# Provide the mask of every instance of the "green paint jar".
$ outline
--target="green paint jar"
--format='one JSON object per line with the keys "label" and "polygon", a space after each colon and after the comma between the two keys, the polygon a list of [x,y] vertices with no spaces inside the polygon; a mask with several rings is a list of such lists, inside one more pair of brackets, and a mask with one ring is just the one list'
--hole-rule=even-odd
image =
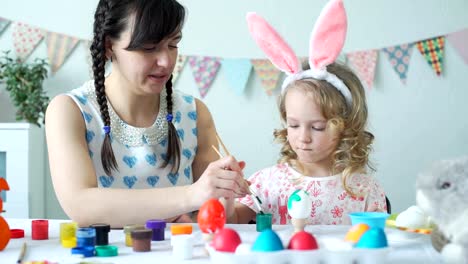
{"label": "green paint jar", "polygon": [[260,232],[266,229],[271,229],[272,227],[272,214],[270,213],[262,213],[264,214],[258,213],[256,216],[256,231],[259,232]]}

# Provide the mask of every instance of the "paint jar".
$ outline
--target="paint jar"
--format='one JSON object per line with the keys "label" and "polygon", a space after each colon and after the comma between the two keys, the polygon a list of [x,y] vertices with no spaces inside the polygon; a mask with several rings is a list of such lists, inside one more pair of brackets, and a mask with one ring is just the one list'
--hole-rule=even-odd
{"label": "paint jar", "polygon": [[270,213],[260,213],[256,215],[256,230],[257,232],[261,232],[264,230],[273,228],[272,227],[272,214]]}
{"label": "paint jar", "polygon": [[71,254],[74,255],[79,255],[83,257],[93,257],[95,254],[95,250],[94,246],[87,246],[85,247],[76,247],[71,249]]}
{"label": "paint jar", "polygon": [[118,247],[110,245],[106,245],[102,246],[96,246],[95,249],[97,258],[98,257],[110,257],[117,256],[118,254]]}
{"label": "paint jar", "polygon": [[107,245],[109,244],[108,240],[108,236],[110,231],[110,225],[108,224],[96,223],[98,224],[92,224],[90,227],[95,229],[96,237],[96,245]]}
{"label": "paint jar", "polygon": [[23,229],[10,229],[11,238],[13,239],[24,238],[25,234]]}
{"label": "paint jar", "polygon": [[48,238],[48,220],[33,220],[32,223],[32,227],[31,232],[32,236],[32,240],[47,240]]}
{"label": "paint jar", "polygon": [[131,234],[133,251],[138,252],[146,252],[151,251],[151,245],[152,235],[153,231],[150,229],[137,229],[132,231],[131,230]]}
{"label": "paint jar", "polygon": [[77,247],[83,248],[84,247],[93,247],[95,246],[95,242],[96,232],[94,228],[78,228],[76,232],[77,243]]}
{"label": "paint jar", "polygon": [[77,247],[77,241],[76,237],[72,237],[72,238],[62,240],[61,243],[61,245],[65,248],[72,248]]}
{"label": "paint jar", "polygon": [[71,248],[76,247],[76,237],[77,223],[73,222],[67,222],[65,223],[61,223],[60,226],[60,241],[63,247],[67,248]]}
{"label": "paint jar", "polygon": [[138,230],[145,229],[145,226],[143,225],[138,225],[132,224],[134,225],[128,225],[124,226],[123,230],[125,235],[125,245],[129,247],[132,247],[132,243],[131,232],[134,230]]}
{"label": "paint jar", "polygon": [[192,235],[184,234],[179,234],[181,235],[176,235],[171,238],[171,244],[173,248],[173,256],[177,258],[179,260],[187,260],[192,258],[193,253],[193,249],[194,243]]}
{"label": "paint jar", "polygon": [[192,234],[193,226],[189,224],[179,224],[175,225],[171,225],[170,229],[172,235],[178,235],[185,234],[189,235]]}
{"label": "paint jar", "polygon": [[151,219],[153,220],[148,220],[146,223],[146,228],[151,229],[152,229],[153,233],[152,234],[152,240],[155,241],[160,241],[165,240],[165,232],[166,222],[163,220]]}

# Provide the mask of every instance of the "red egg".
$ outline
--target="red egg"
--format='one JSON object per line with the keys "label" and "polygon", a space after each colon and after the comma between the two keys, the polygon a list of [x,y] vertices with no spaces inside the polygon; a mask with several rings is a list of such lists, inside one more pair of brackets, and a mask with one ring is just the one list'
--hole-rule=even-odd
{"label": "red egg", "polygon": [[313,235],[309,233],[304,231],[300,231],[300,232],[295,233],[291,239],[290,240],[288,247],[288,249],[297,250],[313,250],[318,249],[318,245],[316,240],[314,236]]}
{"label": "red egg", "polygon": [[227,252],[232,252],[234,253],[241,242],[240,236],[238,234],[235,230],[228,228],[224,228],[216,232],[213,239],[211,243],[212,247],[218,251]]}
{"label": "red egg", "polygon": [[224,227],[226,220],[225,212],[224,207],[219,200],[215,199],[211,199],[207,201],[200,207],[197,219],[198,224],[200,228],[203,233],[214,233],[218,230]]}

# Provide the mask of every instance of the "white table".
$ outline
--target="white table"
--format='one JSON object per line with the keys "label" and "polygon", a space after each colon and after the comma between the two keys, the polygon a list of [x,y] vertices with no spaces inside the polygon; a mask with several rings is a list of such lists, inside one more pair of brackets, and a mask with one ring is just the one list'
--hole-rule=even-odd
{"label": "white table", "polygon": [[[170,245],[170,229],[166,228],[166,241],[152,241],[152,251],[143,253],[133,252],[132,248],[125,246],[123,230],[112,230],[109,236],[109,243],[119,247],[119,256],[107,258],[98,257],[79,259],[72,257],[70,249],[63,248],[59,241],[59,226],[61,222],[70,222],[66,220],[49,220],[49,240],[31,240],[31,219],[7,219],[11,229],[25,229],[25,238],[19,239],[12,239],[4,251],[0,251],[0,263],[16,263],[22,244],[27,241],[27,251],[24,261],[33,261],[47,260],[62,263],[78,263],[82,262],[93,263],[137,263],[141,264],[150,263],[180,263],[172,255],[172,249]],[[434,250],[427,235],[416,235],[393,229],[386,229],[387,236],[390,244],[390,251],[386,260],[379,263],[395,263],[399,264],[408,263],[443,263],[440,254]],[[315,235],[318,240],[328,238],[343,238],[350,226],[307,226],[306,230]],[[195,244],[194,251],[194,258],[183,263],[210,263],[210,258],[206,255],[201,235],[197,225],[193,223]],[[258,234],[255,230],[255,225],[227,225],[238,231],[243,242],[253,243]],[[293,230],[291,226],[279,226],[272,226],[284,243],[288,242]]]}

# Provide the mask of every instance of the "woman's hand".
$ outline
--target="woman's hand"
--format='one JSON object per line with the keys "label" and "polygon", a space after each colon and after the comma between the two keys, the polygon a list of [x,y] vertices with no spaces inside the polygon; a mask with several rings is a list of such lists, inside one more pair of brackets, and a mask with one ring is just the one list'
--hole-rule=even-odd
{"label": "woman's hand", "polygon": [[213,198],[217,199],[223,197],[230,199],[243,197],[249,193],[248,185],[245,181],[242,170],[245,165],[245,162],[237,162],[232,156],[228,156],[216,161],[210,163],[197,182],[190,186],[190,192],[193,199],[194,203],[200,206],[207,200]]}
{"label": "woman's hand", "polygon": [[193,221],[189,214],[184,214],[179,216],[172,222],[177,223],[192,223]]}

